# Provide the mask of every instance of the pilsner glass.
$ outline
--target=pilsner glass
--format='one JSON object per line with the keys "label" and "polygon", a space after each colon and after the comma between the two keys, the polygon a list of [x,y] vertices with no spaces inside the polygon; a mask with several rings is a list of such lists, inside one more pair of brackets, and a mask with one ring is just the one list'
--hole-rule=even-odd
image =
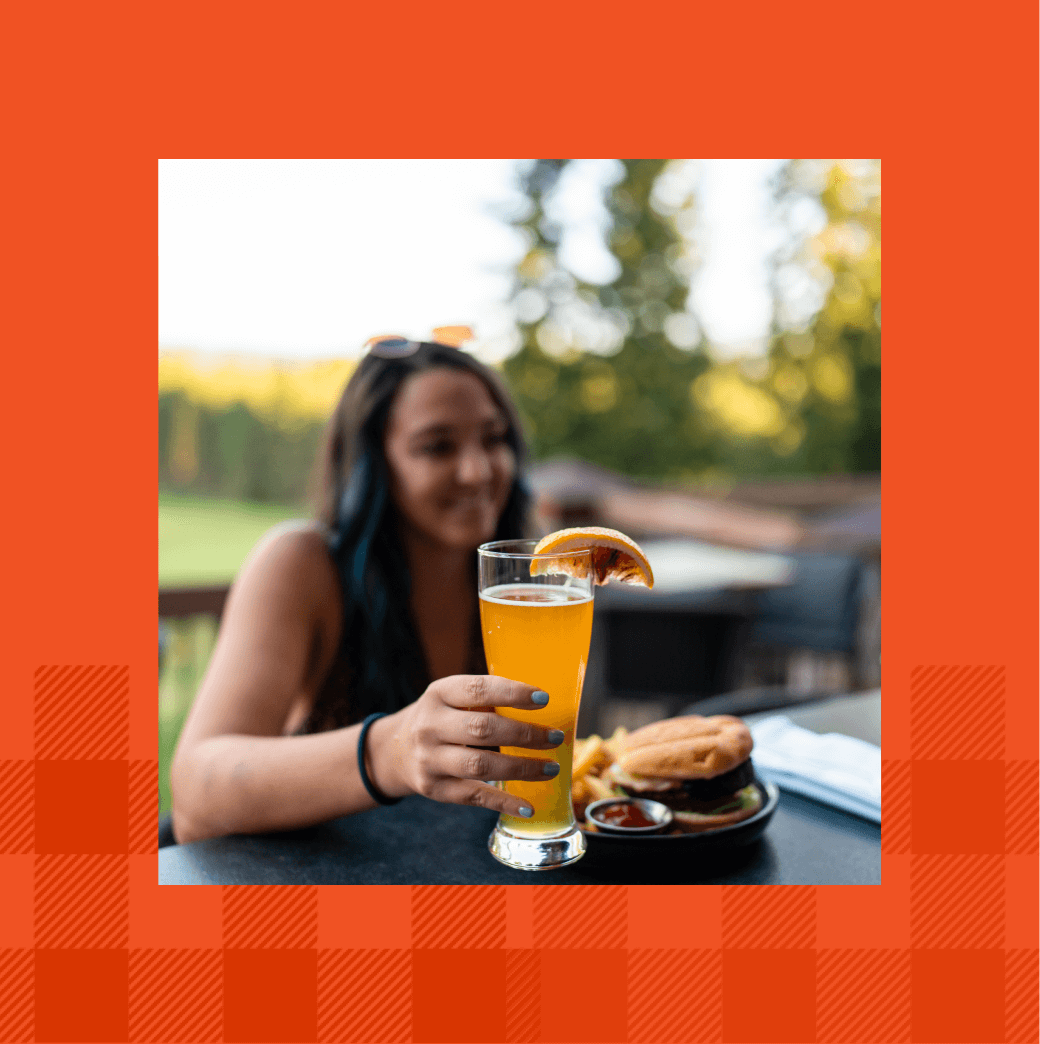
{"label": "pilsner glass", "polygon": [[[593,608],[591,552],[587,550],[559,555],[535,555],[533,539],[487,543],[479,548],[479,596],[484,647],[489,673],[532,685],[550,695],[546,708],[519,710],[509,707],[496,708],[499,715],[561,730],[566,739],[553,751],[537,752],[560,762],[560,774],[548,781],[508,780],[497,785],[523,800],[535,811],[530,820],[502,813],[487,843],[493,856],[506,865],[529,870],[550,869],[576,861],[585,853],[585,839],[575,820],[571,800],[573,750],[577,717],[590,643]],[[502,753],[531,758],[530,749],[501,747]]]}

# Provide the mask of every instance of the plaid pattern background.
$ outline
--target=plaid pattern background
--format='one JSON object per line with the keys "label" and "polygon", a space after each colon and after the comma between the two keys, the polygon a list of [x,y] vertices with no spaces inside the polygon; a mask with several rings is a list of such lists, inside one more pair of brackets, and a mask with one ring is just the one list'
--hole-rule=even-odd
{"label": "plaid pattern background", "polygon": [[[1004,717],[1006,677],[1001,666],[922,665],[913,669],[902,691],[886,690],[886,706],[909,710],[909,757],[884,761],[883,885],[876,887],[443,887],[159,887],[156,883],[156,761],[131,757],[131,688],[142,683],[119,665],[45,665],[33,677],[31,738],[21,752],[11,740],[0,763],[0,870],[3,880],[0,926],[0,1041],[7,1042],[595,1042],[1010,1042],[1037,1042],[1037,762],[1010,740]],[[978,707],[998,716],[999,726],[979,736]]]}
{"label": "plaid pattern background", "polygon": [[[415,1040],[770,1040],[1036,1041],[1036,492],[1035,5],[994,17],[940,18],[930,6],[813,7],[793,19],[772,5],[734,11],[674,4],[620,21],[576,5],[553,8],[553,28],[568,57],[539,76],[540,25],[488,4],[451,10],[322,4],[295,17],[227,4],[172,17],[144,5],[13,6],[5,67],[11,86],[8,179],[5,437],[9,665],[0,759],[0,1041]],[[437,155],[475,139],[483,155],[511,155],[517,143],[569,142],[571,155],[600,155],[606,142],[685,147],[693,123],[696,141],[736,155],[756,144],[853,140],[874,142],[897,177],[886,218],[900,238],[884,264],[890,303],[884,392],[886,521],[885,816],[882,886],[808,889],[811,903],[767,892],[759,935],[738,888],[627,889],[622,940],[547,938],[545,885],[511,889],[487,904],[490,937],[505,923],[505,943],[489,947],[416,941],[413,914],[429,912],[408,888],[315,889],[297,911],[297,934],[262,945],[266,921],[217,888],[158,888],[155,851],[155,616],[155,477],[155,156],[354,156]],[[1001,663],[1007,666],[1003,749],[974,748],[964,721],[931,734],[929,718],[947,723],[942,671],[953,695],[977,683],[986,701],[980,721],[993,728]],[[851,107],[852,82],[821,75],[846,40],[881,83]],[[107,692],[108,707],[75,724],[76,695]],[[727,85],[691,109],[691,67],[703,83]],[[961,812],[948,810],[951,782]]]}

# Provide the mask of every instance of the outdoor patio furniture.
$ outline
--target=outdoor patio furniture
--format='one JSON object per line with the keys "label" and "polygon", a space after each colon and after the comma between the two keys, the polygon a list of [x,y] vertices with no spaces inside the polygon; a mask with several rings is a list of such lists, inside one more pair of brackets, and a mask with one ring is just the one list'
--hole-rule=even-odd
{"label": "outdoor patio furniture", "polygon": [[685,704],[739,687],[750,627],[757,613],[760,593],[788,583],[795,570],[789,556],[723,547],[692,540],[648,541],[643,545],[655,573],[655,589],[610,585],[597,589],[593,633],[578,725],[580,735],[610,731],[616,718],[630,725],[676,714]]}
{"label": "outdoor patio furniture", "polygon": [[837,689],[864,688],[879,683],[880,630],[875,625],[880,613],[880,575],[878,563],[855,555],[803,551],[789,554],[795,568],[790,584],[763,590],[756,597],[756,614],[749,630],[746,654],[747,662],[741,688],[778,684],[797,692],[811,693]]}

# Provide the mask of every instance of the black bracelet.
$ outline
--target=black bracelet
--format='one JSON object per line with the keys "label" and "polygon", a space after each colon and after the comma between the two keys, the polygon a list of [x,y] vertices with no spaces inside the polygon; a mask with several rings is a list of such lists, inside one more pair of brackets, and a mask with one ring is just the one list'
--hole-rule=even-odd
{"label": "black bracelet", "polygon": [[357,749],[357,763],[362,782],[370,796],[378,803],[382,805],[393,805],[399,802],[402,798],[389,798],[380,791],[370,779],[365,764],[365,741],[370,726],[377,720],[388,715],[384,713],[373,713],[364,719],[359,733]]}

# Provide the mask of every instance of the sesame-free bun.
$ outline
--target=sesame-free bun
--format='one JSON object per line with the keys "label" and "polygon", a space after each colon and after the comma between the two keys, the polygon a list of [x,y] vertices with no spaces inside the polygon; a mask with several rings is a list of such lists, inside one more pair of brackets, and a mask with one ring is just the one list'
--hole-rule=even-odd
{"label": "sesame-free bun", "polygon": [[749,729],[740,719],[727,715],[709,716],[688,715],[657,722],[629,733],[616,764],[623,771],[637,776],[672,779],[710,779],[734,768],[748,759],[754,746]]}

